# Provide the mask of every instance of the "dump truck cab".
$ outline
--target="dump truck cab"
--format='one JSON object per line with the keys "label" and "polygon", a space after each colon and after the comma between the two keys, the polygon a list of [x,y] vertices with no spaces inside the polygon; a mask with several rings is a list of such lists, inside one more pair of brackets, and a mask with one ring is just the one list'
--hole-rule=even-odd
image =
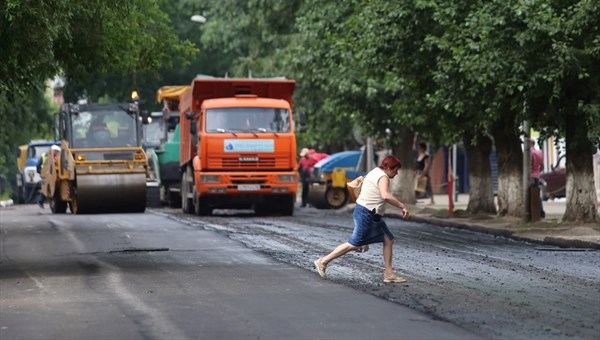
{"label": "dump truck cab", "polygon": [[242,79],[196,78],[188,92],[184,94],[180,109],[182,116],[181,121],[182,207],[183,211],[206,215],[218,208],[252,208],[259,214],[274,213],[293,214],[298,182],[296,167],[296,141],[291,106],[291,99],[295,82],[290,80],[274,79]]}

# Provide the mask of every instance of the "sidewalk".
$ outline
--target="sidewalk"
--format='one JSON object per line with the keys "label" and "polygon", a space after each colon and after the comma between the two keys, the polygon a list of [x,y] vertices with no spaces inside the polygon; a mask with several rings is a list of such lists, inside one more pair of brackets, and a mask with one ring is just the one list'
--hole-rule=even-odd
{"label": "sidewalk", "polygon": [[[562,223],[561,221],[566,205],[565,200],[547,201],[542,203],[547,216],[539,222],[531,223],[524,223],[521,218],[507,217],[502,217],[484,214],[469,216],[466,212],[469,196],[468,194],[459,194],[458,199],[454,204],[455,216],[448,216],[448,205],[449,199],[447,195],[434,195],[435,205],[427,205],[430,199],[420,199],[416,205],[408,205],[412,221],[423,222],[445,227],[467,229],[539,244],[557,246],[563,248],[577,248],[600,249],[600,225],[596,224],[578,225]],[[388,205],[386,209],[386,216],[399,218],[401,214],[399,209]]]}

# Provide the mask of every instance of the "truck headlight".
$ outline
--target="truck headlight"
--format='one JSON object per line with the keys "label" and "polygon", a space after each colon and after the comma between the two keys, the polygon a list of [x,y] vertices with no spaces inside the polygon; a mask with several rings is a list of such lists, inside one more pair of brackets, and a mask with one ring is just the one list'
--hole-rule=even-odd
{"label": "truck headlight", "polygon": [[295,182],[296,178],[296,176],[294,175],[279,175],[278,178],[280,182],[285,182],[290,183]]}
{"label": "truck headlight", "polygon": [[219,183],[219,176],[217,175],[201,175],[200,178],[200,182],[207,183]]}

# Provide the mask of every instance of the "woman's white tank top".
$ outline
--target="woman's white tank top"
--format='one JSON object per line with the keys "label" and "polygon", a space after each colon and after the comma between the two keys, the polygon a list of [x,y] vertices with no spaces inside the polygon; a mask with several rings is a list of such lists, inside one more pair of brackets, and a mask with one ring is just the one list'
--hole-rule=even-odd
{"label": "woman's white tank top", "polygon": [[376,213],[383,216],[385,209],[385,200],[381,196],[380,191],[378,186],[378,182],[382,177],[387,175],[383,170],[378,167],[376,167],[365,176],[362,186],[360,194],[355,202],[365,207],[370,210],[375,209]]}

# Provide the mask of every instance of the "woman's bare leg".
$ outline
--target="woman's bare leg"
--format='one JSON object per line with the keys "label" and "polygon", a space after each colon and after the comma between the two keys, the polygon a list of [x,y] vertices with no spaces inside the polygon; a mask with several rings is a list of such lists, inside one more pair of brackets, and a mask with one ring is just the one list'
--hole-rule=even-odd
{"label": "woman's bare leg", "polygon": [[331,253],[320,259],[320,262],[324,265],[326,265],[333,260],[345,254],[350,251],[354,251],[360,248],[361,247],[351,245],[350,243],[346,242],[342,244],[341,244],[334,249]]}
{"label": "woman's bare leg", "polygon": [[393,240],[389,239],[387,235],[384,235],[383,249],[384,265],[384,276],[386,277],[390,277],[394,274],[392,264],[392,258]]}

